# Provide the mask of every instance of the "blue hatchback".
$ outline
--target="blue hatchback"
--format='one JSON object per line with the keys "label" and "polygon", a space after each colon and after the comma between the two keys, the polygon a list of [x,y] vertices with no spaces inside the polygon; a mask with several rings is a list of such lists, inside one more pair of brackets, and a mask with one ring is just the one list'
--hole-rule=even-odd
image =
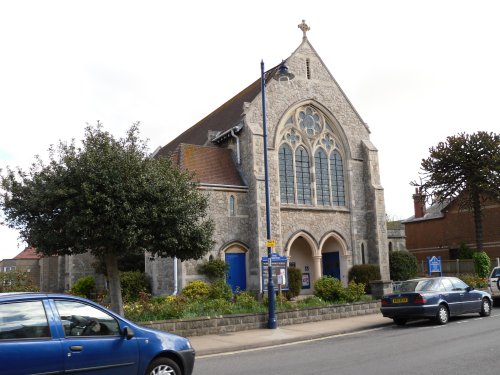
{"label": "blue hatchback", "polygon": [[177,375],[191,375],[194,367],[195,353],[187,338],[139,326],[95,303],[86,299],[62,294],[24,293],[0,293],[0,371],[1,375],[55,374],[75,373],[83,375],[89,374],[110,375],[158,375],[162,374]]}
{"label": "blue hatchback", "polygon": [[456,277],[431,277],[404,281],[395,287],[394,293],[383,296],[381,300],[381,312],[384,317],[392,318],[397,325],[404,325],[409,319],[422,318],[432,318],[439,324],[446,324],[451,316],[470,313],[478,313],[482,316],[489,316],[491,313],[492,299],[489,293],[472,288]]}

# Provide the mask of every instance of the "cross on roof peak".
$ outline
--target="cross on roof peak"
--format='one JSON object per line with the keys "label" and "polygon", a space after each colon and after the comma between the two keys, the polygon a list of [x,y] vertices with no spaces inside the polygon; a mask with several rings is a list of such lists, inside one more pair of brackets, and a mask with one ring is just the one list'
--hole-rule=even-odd
{"label": "cross on roof peak", "polygon": [[302,20],[302,23],[298,25],[298,28],[302,30],[303,34],[303,38],[306,39],[307,37],[306,33],[310,30],[310,28],[305,22],[305,20]]}

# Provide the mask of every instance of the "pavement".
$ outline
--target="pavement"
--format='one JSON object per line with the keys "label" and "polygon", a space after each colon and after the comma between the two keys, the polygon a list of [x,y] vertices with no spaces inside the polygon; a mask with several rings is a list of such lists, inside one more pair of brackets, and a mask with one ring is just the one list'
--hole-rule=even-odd
{"label": "pavement", "polygon": [[196,352],[197,357],[219,354],[286,344],[317,339],[369,330],[374,329],[393,324],[392,320],[384,317],[379,313],[353,317],[291,325],[279,326],[274,329],[259,329],[211,335],[199,336],[191,336],[189,339]]}

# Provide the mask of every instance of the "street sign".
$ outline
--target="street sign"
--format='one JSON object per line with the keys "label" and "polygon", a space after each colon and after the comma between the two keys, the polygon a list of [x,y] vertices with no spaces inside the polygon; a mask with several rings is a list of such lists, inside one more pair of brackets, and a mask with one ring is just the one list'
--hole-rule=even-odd
{"label": "street sign", "polygon": [[266,241],[266,247],[271,248],[275,248],[276,246],[276,241],[272,239],[270,239]]}
{"label": "street sign", "polygon": [[428,262],[428,272],[430,276],[434,273],[439,273],[442,277],[441,257],[439,256],[431,256],[433,257],[428,256],[427,258]]}

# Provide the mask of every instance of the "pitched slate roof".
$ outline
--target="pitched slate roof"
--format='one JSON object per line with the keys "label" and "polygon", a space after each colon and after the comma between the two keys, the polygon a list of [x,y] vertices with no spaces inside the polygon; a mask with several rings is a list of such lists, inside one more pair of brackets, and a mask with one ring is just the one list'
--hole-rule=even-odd
{"label": "pitched slate roof", "polygon": [[235,186],[244,187],[245,185],[238,171],[232,158],[232,150],[225,148],[221,148],[213,146],[203,146],[183,143],[174,151],[173,160],[183,169],[195,173],[194,180],[202,184],[220,185],[229,186]]}
{"label": "pitched slate roof", "polygon": [[[238,124],[244,116],[243,111],[243,106],[245,102],[252,102],[261,90],[261,82],[260,78],[254,82],[232,98],[190,128],[185,131],[158,151],[156,156],[167,156],[173,153],[179,144],[184,143],[199,145],[205,145],[207,141],[207,137],[208,131],[216,131],[223,132]],[[274,75],[279,67],[279,65],[269,70],[265,73],[266,79],[266,83]]]}

